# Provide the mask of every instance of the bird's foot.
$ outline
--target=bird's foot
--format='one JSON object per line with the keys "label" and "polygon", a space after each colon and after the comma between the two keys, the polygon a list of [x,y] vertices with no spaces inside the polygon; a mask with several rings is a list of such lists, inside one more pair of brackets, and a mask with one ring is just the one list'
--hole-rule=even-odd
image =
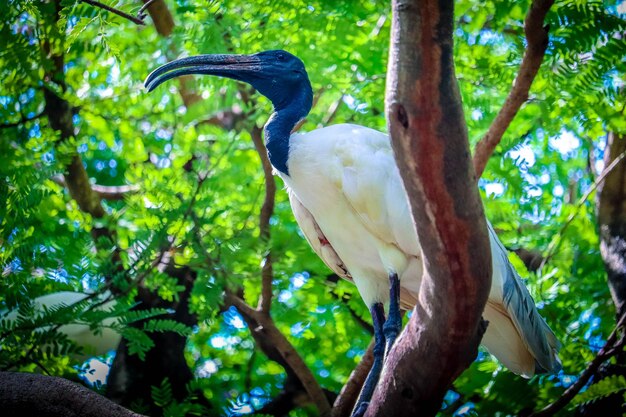
{"label": "bird's foot", "polygon": [[382,370],[384,360],[385,344],[383,329],[383,322],[385,321],[383,304],[379,303],[375,303],[370,308],[374,331],[373,363],[364,383],[358,398],[351,417],[361,417],[365,412],[372,396]]}
{"label": "bird's foot", "polygon": [[390,302],[388,318],[385,320],[382,304],[378,303],[371,306],[371,311],[373,322],[375,342],[373,353],[374,357],[374,361],[371,369],[366,379],[358,399],[352,413],[351,417],[361,417],[365,414],[380,376],[385,361],[389,352],[402,328],[402,318],[400,310],[400,285],[398,275],[394,273],[389,274],[390,286]]}
{"label": "bird's foot", "polygon": [[352,413],[351,417],[363,417],[369,405],[369,401],[363,401],[365,402],[358,403],[355,408],[354,412]]}
{"label": "bird's foot", "polygon": [[390,288],[390,293],[389,314],[383,326],[383,330],[385,338],[385,361],[397,337],[402,329],[402,317],[400,309],[400,284],[398,275],[394,273],[389,274]]}

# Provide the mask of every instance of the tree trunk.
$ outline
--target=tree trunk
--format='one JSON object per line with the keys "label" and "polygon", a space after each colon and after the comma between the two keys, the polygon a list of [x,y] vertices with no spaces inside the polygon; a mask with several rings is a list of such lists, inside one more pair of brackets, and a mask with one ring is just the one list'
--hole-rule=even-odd
{"label": "tree trunk", "polygon": [[490,249],[485,218],[470,155],[460,96],[454,74],[452,33],[453,27],[453,0],[393,0],[392,35],[387,83],[387,114],[393,149],[408,196],[421,246],[425,270],[419,293],[419,301],[407,326],[391,351],[366,416],[434,416],[439,409],[446,391],[453,381],[476,357],[478,345],[486,327],[481,318],[490,287],[491,271]]}
{"label": "tree trunk", "polygon": [[[598,187],[597,200],[597,210],[600,238],[600,249],[607,273],[608,284],[616,309],[618,319],[626,313],[626,161],[622,159],[606,176],[603,183]],[[605,397],[591,403],[578,407],[575,415],[582,417],[623,415],[626,411],[626,405],[622,392]],[[626,136],[611,132],[608,135],[604,158],[605,170],[618,158],[624,158],[626,151]],[[605,363],[594,375],[594,383],[610,376],[619,375],[626,376],[626,355],[623,350],[615,355],[615,363]]]}
{"label": "tree trunk", "polygon": [[[619,317],[626,312],[626,168],[626,163],[622,160],[606,177],[603,183],[598,187],[597,204],[598,221],[600,230],[600,237],[601,253],[607,273],[610,291]],[[617,158],[621,158],[626,151],[626,136],[613,133],[609,133],[604,158],[606,168]]]}

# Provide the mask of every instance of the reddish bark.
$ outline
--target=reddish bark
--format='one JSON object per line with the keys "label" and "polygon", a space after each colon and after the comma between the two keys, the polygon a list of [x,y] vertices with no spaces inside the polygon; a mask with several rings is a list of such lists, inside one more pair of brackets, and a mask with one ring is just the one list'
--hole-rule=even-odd
{"label": "reddish bark", "polygon": [[485,219],[470,155],[460,96],[454,74],[452,49],[453,1],[417,0],[394,0],[393,7],[392,38],[388,74],[387,97],[387,114],[393,148],[409,199],[422,250],[425,272],[420,289],[419,301],[407,326],[391,351],[366,416],[421,416],[436,415],[446,391],[453,381],[474,359],[485,327],[481,317],[490,287],[491,271],[490,249]]}

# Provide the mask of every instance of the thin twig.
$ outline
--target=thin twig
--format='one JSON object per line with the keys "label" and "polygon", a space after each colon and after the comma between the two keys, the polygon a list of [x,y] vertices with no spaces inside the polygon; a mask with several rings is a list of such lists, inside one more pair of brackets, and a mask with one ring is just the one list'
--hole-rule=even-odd
{"label": "thin twig", "polygon": [[338,112],[340,106],[343,101],[345,94],[342,94],[339,98],[339,99],[332,103],[328,110],[326,115],[323,120],[322,123],[323,126],[326,126],[332,122],[336,116]]}
{"label": "thin twig", "polygon": [[547,417],[555,414],[566,406],[579,392],[587,383],[597,370],[601,364],[614,355],[620,349],[616,349],[622,340],[618,340],[618,335],[620,331],[626,323],[626,314],[624,314],[617,323],[614,329],[607,340],[607,342],[594,359],[581,374],[575,383],[565,390],[561,396],[555,401],[544,408],[530,415],[529,417]]}
{"label": "thin twig", "polygon": [[477,143],[473,158],[473,162],[477,179],[481,176],[490,157],[501,140],[506,130],[521,107],[526,102],[531,85],[542,63],[548,44],[548,28],[543,23],[546,15],[555,0],[533,0],[525,20],[524,28],[528,44],[521,63],[520,68],[512,89],[507,97],[503,106],[484,137]]}
{"label": "thin twig", "polygon": [[80,0],[81,2],[89,4],[95,7],[103,9],[115,14],[128,20],[138,25],[145,25],[145,22],[141,18],[135,17],[129,14],[97,1],[91,0]]}
{"label": "thin twig", "polygon": [[580,209],[590,196],[592,192],[596,190],[597,188],[626,155],[626,150],[619,155],[615,159],[610,165],[605,168],[600,176],[598,176],[594,182],[585,193],[578,201],[573,212],[562,227],[550,244],[542,261],[538,269],[541,272],[545,266],[551,259],[554,255],[562,239],[564,232],[570,225],[578,214]]}

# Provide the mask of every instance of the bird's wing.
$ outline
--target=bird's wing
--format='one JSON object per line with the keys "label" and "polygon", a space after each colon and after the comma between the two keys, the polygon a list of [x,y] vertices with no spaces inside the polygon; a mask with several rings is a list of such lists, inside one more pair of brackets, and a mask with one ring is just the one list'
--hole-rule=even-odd
{"label": "bird's wing", "polygon": [[382,241],[395,246],[408,256],[419,256],[420,250],[403,184],[394,158],[388,136],[375,130],[357,126],[352,135],[337,142],[337,153],[342,168],[338,182],[345,197],[368,230]]}
{"label": "bird's wing", "polygon": [[488,302],[487,309],[491,308],[509,318],[520,337],[523,343],[535,359],[535,372],[553,372],[559,370],[561,365],[557,355],[560,345],[554,334],[537,310],[533,299],[516,271],[509,261],[506,250],[498,238],[492,226],[488,223],[489,236],[491,241],[493,269],[492,282],[492,293]]}
{"label": "bird's wing", "polygon": [[345,265],[328,241],[312,215],[298,199],[292,190],[288,189],[290,204],[295,218],[308,242],[315,252],[324,262],[329,268],[342,278],[352,281],[352,278]]}

